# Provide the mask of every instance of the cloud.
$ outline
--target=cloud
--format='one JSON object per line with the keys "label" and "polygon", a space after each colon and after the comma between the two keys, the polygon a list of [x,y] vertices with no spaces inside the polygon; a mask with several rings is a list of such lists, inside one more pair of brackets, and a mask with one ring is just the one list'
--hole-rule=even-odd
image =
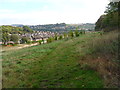
{"label": "cloud", "polygon": [[15,12],[15,10],[5,9],[0,9],[0,13],[11,13]]}
{"label": "cloud", "polygon": [[[83,10],[78,12],[78,10],[75,10],[71,12],[71,10],[66,11],[68,12],[64,11],[60,11],[62,12],[56,11],[35,11],[23,13],[16,13],[6,14],[2,14],[1,13],[0,18],[3,18],[3,22],[6,23],[16,23],[31,24],[43,24],[58,23],[63,23],[61,22],[70,23],[78,23],[93,22],[91,23],[95,22],[98,17],[96,19],[96,16],[99,16],[99,13],[95,14],[90,11],[85,11]],[[0,24],[2,24],[1,22]]]}
{"label": "cloud", "polygon": [[[23,12],[15,11],[18,9],[12,9],[14,10],[8,9],[6,9],[0,10],[0,24],[13,24],[17,23],[26,24],[42,24],[59,23],[63,23],[61,22],[70,23],[86,23],[88,22],[95,23],[100,16],[101,15],[103,14],[105,10],[105,6],[107,6],[108,0],[37,0],[37,1],[42,2],[46,2],[49,3],[44,5],[41,7],[36,8],[38,9],[32,10],[27,10]],[[34,0],[9,0],[9,1],[14,2],[31,2]],[[52,4],[53,5],[52,7],[48,4]],[[6,1],[8,0],[4,0]]]}

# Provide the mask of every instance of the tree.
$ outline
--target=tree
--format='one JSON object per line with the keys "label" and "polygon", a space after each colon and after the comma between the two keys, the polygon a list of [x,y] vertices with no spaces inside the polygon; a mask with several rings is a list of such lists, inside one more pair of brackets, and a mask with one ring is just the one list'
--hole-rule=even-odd
{"label": "tree", "polygon": [[47,43],[50,43],[55,40],[51,37],[50,36],[47,40]]}
{"label": "tree", "polygon": [[118,6],[119,2],[110,2],[107,7],[105,11],[105,13],[110,14],[108,13],[118,12]]}
{"label": "tree", "polygon": [[59,39],[60,41],[63,37],[61,34],[59,37]]}
{"label": "tree", "polygon": [[42,41],[44,45],[44,38],[42,38]]}
{"label": "tree", "polygon": [[27,43],[29,40],[30,39],[26,37],[22,37],[21,42],[22,43]]}
{"label": "tree", "polygon": [[23,31],[31,33],[29,32],[33,32],[33,30],[27,26],[23,26]]}
{"label": "tree", "polygon": [[85,30],[81,30],[80,33],[81,34],[85,34]]}
{"label": "tree", "polygon": [[70,30],[69,35],[70,37],[74,37],[74,33],[71,31]]}
{"label": "tree", "polygon": [[2,36],[2,41],[6,46],[7,44],[7,42],[10,41],[10,35],[9,37],[8,33],[3,33]]}
{"label": "tree", "polygon": [[119,26],[120,28],[120,23],[119,25],[120,21],[120,15],[118,13],[120,12],[118,8],[118,5],[120,2],[110,2],[108,5],[108,6],[105,12],[106,14],[105,15],[101,15],[99,19],[97,20],[95,30],[98,31],[102,30],[105,31],[109,31],[118,29]]}
{"label": "tree", "polygon": [[78,27],[77,27],[75,31],[75,36],[78,37],[79,36]]}
{"label": "tree", "polygon": [[17,44],[19,40],[19,36],[15,34],[13,34],[10,36],[10,40]]}
{"label": "tree", "polygon": [[58,40],[58,38],[57,34],[55,34],[54,39],[54,40]]}
{"label": "tree", "polygon": [[[105,16],[106,15],[101,15],[100,17],[95,24],[96,24],[95,29],[96,31],[100,31],[101,29],[105,27],[105,24],[103,20],[104,20]],[[104,24],[103,25],[103,23],[104,23]]]}
{"label": "tree", "polygon": [[41,40],[37,41],[40,43],[38,44],[42,44],[43,41]]}
{"label": "tree", "polygon": [[55,34],[54,40],[58,40],[57,34],[56,36]]}
{"label": "tree", "polygon": [[23,31],[24,30],[20,27],[7,26],[3,26],[5,25],[1,26],[0,27],[0,31],[2,31],[2,33],[8,33],[13,34],[22,33]]}
{"label": "tree", "polygon": [[66,32],[65,34],[64,32],[64,38],[68,37],[67,36]]}

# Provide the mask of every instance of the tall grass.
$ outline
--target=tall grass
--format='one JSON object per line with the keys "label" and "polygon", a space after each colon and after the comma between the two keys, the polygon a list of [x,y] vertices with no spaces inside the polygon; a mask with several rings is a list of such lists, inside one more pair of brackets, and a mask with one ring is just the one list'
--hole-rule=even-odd
{"label": "tall grass", "polygon": [[[118,59],[118,32],[114,31],[115,32],[106,33],[103,35],[98,36],[89,41],[84,45],[86,45],[83,50],[84,50],[85,55],[82,57],[84,58],[80,57],[84,60],[80,60],[80,64],[85,66],[85,65],[90,69],[92,69],[98,71],[103,79],[105,80],[105,85],[106,83],[105,87],[116,87],[120,86],[118,84],[120,83],[118,79],[119,77],[119,63],[120,61]],[[93,36],[94,38],[94,35]]]}
{"label": "tall grass", "polygon": [[98,33],[93,33],[82,35],[78,37],[66,40],[62,39],[62,40],[55,41],[51,43],[35,46],[19,50],[8,52],[4,52],[3,55],[3,87],[27,87],[32,88],[30,87],[51,88],[49,87],[56,88],[96,88],[103,87],[104,85],[103,80],[105,83],[105,87],[118,87],[118,78],[119,74],[118,69],[119,67],[117,54],[118,56],[118,33],[116,32],[109,32],[111,33],[106,33],[101,35]]}

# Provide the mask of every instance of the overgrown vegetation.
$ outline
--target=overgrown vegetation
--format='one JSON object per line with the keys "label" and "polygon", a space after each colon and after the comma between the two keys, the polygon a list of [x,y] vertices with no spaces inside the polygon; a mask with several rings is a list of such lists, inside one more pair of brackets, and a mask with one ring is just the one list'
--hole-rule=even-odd
{"label": "overgrown vegetation", "polygon": [[[102,38],[98,37],[99,38],[94,41],[95,42],[97,42],[97,44],[92,44],[94,47],[94,55],[98,57],[94,58],[92,58],[94,61],[94,63],[98,63],[98,65],[93,67],[96,67],[96,71],[98,71],[102,76],[105,80],[106,86],[104,87],[120,87],[120,75],[119,71],[120,73],[119,67],[120,69],[119,63],[120,65],[119,56],[119,48],[120,44],[119,39],[120,41],[119,37],[120,21],[120,13],[119,9],[120,5],[120,2],[110,2],[108,5],[108,6],[105,12],[106,13],[105,15],[101,15],[101,16],[96,23],[96,25],[95,30],[98,31],[104,31],[104,33],[100,32],[101,37],[102,35],[104,36]],[[111,32],[107,35],[103,35],[105,32]],[[90,60],[88,59],[86,59],[86,62]],[[89,63],[87,64],[91,64],[93,63]],[[91,58],[91,57],[92,56],[88,57]]]}
{"label": "overgrown vegetation", "polygon": [[89,41],[91,42],[86,42],[86,44],[82,46],[85,48],[82,49],[85,55],[86,54],[87,54],[86,58],[84,55],[81,57],[79,57],[83,60],[79,61],[81,62],[79,63],[87,66],[88,69],[88,67],[98,72],[99,72],[99,73],[104,80],[105,84],[105,87],[118,87],[120,86],[119,83],[120,85],[119,78],[119,68],[120,68],[119,64],[120,62],[118,56],[118,48],[119,44],[118,39],[118,32],[109,32],[111,33],[106,33],[103,35],[99,34],[101,35],[97,37],[92,40]]}
{"label": "overgrown vegetation", "polygon": [[16,88],[20,87],[49,88],[92,88],[113,87],[117,87],[119,81],[117,81],[118,75],[117,69],[119,68],[118,64],[117,53],[117,45],[118,45],[117,41],[117,37],[118,33],[112,32],[108,34],[107,33],[102,35],[98,33],[94,33],[82,35],[78,37],[72,39],[55,41],[55,42],[27,48],[16,51],[3,52],[3,88],[7,88],[9,87]]}

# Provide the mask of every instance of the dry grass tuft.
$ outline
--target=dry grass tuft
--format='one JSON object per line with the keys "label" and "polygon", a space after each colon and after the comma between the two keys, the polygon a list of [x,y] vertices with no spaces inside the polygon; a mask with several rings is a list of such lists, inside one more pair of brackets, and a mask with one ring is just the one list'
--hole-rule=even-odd
{"label": "dry grass tuft", "polygon": [[120,83],[119,76],[120,76],[119,73],[119,63],[120,61],[118,61],[118,33],[116,32],[111,32],[108,34],[106,34],[94,39],[89,42],[87,42],[86,50],[90,50],[92,52],[87,54],[87,51],[86,53],[86,57],[82,58],[84,60],[80,60],[80,64],[83,69],[82,65],[83,66],[85,65],[87,66],[83,68],[85,68],[88,67],[86,68],[94,70],[98,72],[99,72],[101,76],[105,82],[105,87],[118,87],[120,86],[119,83]]}

